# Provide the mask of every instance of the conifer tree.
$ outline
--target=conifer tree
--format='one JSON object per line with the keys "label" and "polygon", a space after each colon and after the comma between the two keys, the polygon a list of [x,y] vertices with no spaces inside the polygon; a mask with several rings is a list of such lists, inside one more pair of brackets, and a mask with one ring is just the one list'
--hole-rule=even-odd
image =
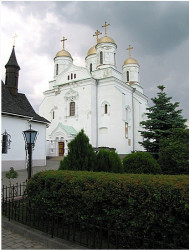
{"label": "conifer tree", "polygon": [[62,170],[62,169],[77,170],[84,170],[91,171],[93,170],[95,165],[96,155],[93,149],[91,144],[89,143],[89,139],[86,134],[85,135],[83,128],[77,135],[68,145],[68,155],[64,157],[64,158],[59,169]]}
{"label": "conifer tree", "polygon": [[171,129],[176,128],[186,128],[185,121],[186,123],[186,119],[183,118],[181,114],[183,110],[176,109],[180,106],[178,102],[172,103],[169,101],[173,98],[171,97],[167,97],[167,95],[164,91],[165,87],[162,85],[158,86],[158,88],[160,92],[156,94],[159,96],[151,99],[153,101],[154,105],[146,109],[150,112],[146,113],[147,119],[146,121],[142,121],[141,124],[143,126],[144,130],[140,132],[144,139],[144,141],[139,143],[145,148],[147,152],[150,152],[157,160],[158,156],[160,140],[169,136],[171,132]]}

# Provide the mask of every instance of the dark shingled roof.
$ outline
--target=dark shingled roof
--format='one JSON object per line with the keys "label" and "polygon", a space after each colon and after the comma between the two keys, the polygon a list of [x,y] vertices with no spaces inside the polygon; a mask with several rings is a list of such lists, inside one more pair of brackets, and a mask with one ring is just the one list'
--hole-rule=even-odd
{"label": "dark shingled roof", "polygon": [[31,118],[31,117],[36,121],[45,123],[49,123],[49,121],[44,118],[40,116],[36,113],[25,95],[26,94],[19,93],[16,95],[11,95],[8,88],[4,85],[4,84],[1,80],[2,96],[2,114],[4,113],[13,114],[11,115],[25,116],[29,118]]}
{"label": "dark shingled roof", "polygon": [[16,67],[20,69],[19,65],[18,65],[15,53],[14,46],[13,47],[12,52],[10,56],[9,60],[5,66],[6,69],[7,67],[8,66],[12,66]]}

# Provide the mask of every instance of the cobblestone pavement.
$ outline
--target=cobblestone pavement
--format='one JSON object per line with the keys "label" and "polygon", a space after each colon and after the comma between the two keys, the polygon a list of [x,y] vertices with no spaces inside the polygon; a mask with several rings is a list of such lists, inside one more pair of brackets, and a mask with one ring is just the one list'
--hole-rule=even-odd
{"label": "cobblestone pavement", "polygon": [[4,228],[2,228],[2,249],[45,249],[47,248],[43,245],[39,243],[26,238],[26,237],[20,235]]}

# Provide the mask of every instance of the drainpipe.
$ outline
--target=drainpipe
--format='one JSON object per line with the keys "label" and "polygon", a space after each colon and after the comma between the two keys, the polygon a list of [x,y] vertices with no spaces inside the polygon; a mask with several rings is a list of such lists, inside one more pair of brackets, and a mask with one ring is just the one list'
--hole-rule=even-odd
{"label": "drainpipe", "polygon": [[134,122],[134,96],[133,95],[136,90],[136,88],[133,88],[132,93],[132,113],[133,127],[133,153],[135,150],[134,142],[135,144],[134,140],[135,136],[134,127],[135,129]]}
{"label": "drainpipe", "polygon": [[99,80],[96,80],[96,148],[98,148],[98,86]]}

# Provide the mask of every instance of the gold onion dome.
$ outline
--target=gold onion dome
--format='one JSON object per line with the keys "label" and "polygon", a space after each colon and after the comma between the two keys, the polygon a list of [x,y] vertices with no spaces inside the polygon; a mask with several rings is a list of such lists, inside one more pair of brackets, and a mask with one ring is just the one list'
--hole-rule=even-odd
{"label": "gold onion dome", "polygon": [[70,57],[72,60],[72,57],[70,53],[64,49],[63,49],[57,53],[55,57],[55,58],[58,57]]}
{"label": "gold onion dome", "polygon": [[96,49],[94,45],[93,47],[92,47],[89,49],[86,57],[88,57],[88,56],[96,54]]}
{"label": "gold onion dome", "polygon": [[116,44],[113,38],[106,36],[103,37],[98,40],[98,44],[103,43],[111,43]]}
{"label": "gold onion dome", "polygon": [[139,65],[137,61],[138,60],[133,59],[135,58],[130,57],[129,58],[125,60],[123,65],[132,64],[138,64]]}

